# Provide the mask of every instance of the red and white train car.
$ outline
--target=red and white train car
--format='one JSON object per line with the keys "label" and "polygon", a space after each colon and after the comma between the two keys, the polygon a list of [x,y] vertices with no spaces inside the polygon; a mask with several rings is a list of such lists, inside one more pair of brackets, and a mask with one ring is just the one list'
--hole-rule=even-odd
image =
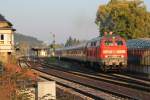
{"label": "red and white train car", "polygon": [[83,44],[76,46],[69,47],[58,49],[57,49],[55,53],[57,57],[61,57],[69,59],[77,60],[94,66],[98,66],[100,68],[105,71],[107,70],[116,69],[123,69],[127,67],[127,48],[125,40],[121,37],[117,35],[111,34],[100,37],[98,37],[91,40]]}

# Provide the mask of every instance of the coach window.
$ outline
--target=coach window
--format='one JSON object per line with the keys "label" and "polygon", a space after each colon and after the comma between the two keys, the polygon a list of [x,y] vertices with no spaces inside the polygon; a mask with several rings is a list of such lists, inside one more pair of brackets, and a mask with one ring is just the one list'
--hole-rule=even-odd
{"label": "coach window", "polygon": [[90,46],[92,47],[93,46],[93,42],[92,41]]}
{"label": "coach window", "polygon": [[100,44],[100,42],[98,40],[96,43],[96,46],[99,46]]}
{"label": "coach window", "polygon": [[92,45],[93,47],[94,45],[94,41]]}
{"label": "coach window", "polygon": [[91,45],[91,43],[88,43],[87,47],[90,47]]}
{"label": "coach window", "polygon": [[96,46],[96,42],[94,42],[94,46]]}

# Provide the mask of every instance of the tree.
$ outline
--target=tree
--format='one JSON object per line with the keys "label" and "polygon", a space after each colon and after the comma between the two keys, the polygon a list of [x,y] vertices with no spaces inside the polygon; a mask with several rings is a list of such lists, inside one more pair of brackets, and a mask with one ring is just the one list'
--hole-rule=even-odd
{"label": "tree", "polygon": [[67,39],[67,40],[65,44],[65,47],[71,46],[73,42],[73,40],[71,36]]}
{"label": "tree", "polygon": [[67,40],[65,44],[65,47],[72,46],[80,44],[80,41],[78,40],[79,39],[73,38],[70,36]]}
{"label": "tree", "polygon": [[[148,12],[147,11],[145,6],[143,2],[144,1],[138,0],[131,1],[127,0],[110,0],[110,2],[106,5],[101,5],[98,9],[96,17],[96,21],[95,22],[99,27],[100,32],[104,33],[106,31],[112,31],[121,35],[122,36],[128,38],[126,39],[139,38],[150,37],[150,13]],[[103,35],[102,33],[101,35]]]}
{"label": "tree", "polygon": [[14,64],[6,64],[3,66],[4,68],[5,69],[3,74],[1,75],[0,76],[0,94],[1,100],[31,100],[32,96],[31,94],[27,92],[27,87],[30,85],[32,85],[31,81],[35,84],[37,81],[37,75],[34,74],[31,70],[27,68],[25,69],[21,69],[18,65]]}

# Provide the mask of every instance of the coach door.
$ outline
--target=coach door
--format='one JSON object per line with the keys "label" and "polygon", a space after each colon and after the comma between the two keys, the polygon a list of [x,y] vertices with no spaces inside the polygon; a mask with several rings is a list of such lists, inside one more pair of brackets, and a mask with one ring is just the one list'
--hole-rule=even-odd
{"label": "coach door", "polygon": [[96,61],[100,60],[97,58],[99,58],[100,48],[100,41],[96,41]]}

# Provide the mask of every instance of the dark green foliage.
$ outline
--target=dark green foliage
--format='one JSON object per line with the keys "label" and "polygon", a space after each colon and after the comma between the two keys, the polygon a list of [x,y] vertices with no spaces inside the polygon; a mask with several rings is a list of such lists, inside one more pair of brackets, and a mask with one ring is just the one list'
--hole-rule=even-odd
{"label": "dark green foliage", "polygon": [[[143,2],[144,1],[138,0],[131,1],[121,0],[110,0],[110,2],[106,5],[101,5],[98,10],[97,13],[96,21],[95,22],[99,27],[100,32],[103,33],[103,32],[108,31],[112,31],[119,34],[124,37],[128,39],[137,38],[141,38],[150,37],[150,13],[148,12],[147,11],[145,6]],[[102,35],[104,34],[100,34]]]}
{"label": "dark green foliage", "polygon": [[54,57],[49,57],[51,58],[47,58],[45,61],[48,63],[54,63],[58,60]]}
{"label": "dark green foliage", "polygon": [[55,49],[59,48],[63,48],[64,46],[64,44],[57,44],[53,45],[55,44],[51,44],[48,46],[50,49],[54,49],[55,47]]}
{"label": "dark green foliage", "polygon": [[72,46],[80,44],[80,41],[78,40],[79,39],[73,38],[70,36],[67,40],[65,44],[65,47]]}

